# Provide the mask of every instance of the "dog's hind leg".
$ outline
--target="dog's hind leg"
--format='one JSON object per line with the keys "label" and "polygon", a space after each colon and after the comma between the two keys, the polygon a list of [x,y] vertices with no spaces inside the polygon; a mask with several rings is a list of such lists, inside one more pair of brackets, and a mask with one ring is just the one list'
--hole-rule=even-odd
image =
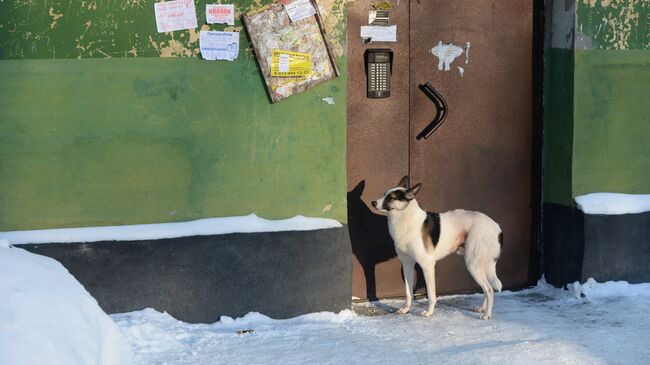
{"label": "dog's hind leg", "polygon": [[412,305],[414,281],[414,269],[415,261],[412,260],[405,257],[400,257],[404,278],[406,297],[406,301],[405,306],[397,310],[396,314],[405,314],[409,312]]}
{"label": "dog's hind leg", "polygon": [[434,264],[428,265],[423,266],[421,265],[425,279],[426,286],[428,299],[428,309],[422,312],[421,316],[425,317],[429,317],[433,314],[437,300],[436,296],[435,275],[435,262]]}
{"label": "dog's hind leg", "polygon": [[494,295],[494,291],[488,280],[487,276],[487,272],[486,268],[485,263],[478,263],[472,262],[467,265],[470,273],[475,280],[479,285],[484,293],[484,300],[482,308],[483,312],[480,317],[480,319],[485,320],[491,319],[492,315],[492,311]]}

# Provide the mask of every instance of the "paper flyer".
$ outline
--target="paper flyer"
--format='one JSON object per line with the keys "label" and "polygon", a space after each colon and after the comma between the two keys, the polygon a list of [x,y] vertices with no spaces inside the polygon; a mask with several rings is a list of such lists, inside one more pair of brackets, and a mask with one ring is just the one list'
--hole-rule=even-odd
{"label": "paper flyer", "polygon": [[360,34],[362,38],[366,39],[370,39],[371,42],[397,42],[397,25],[393,25],[391,26],[361,26]]}
{"label": "paper flyer", "polygon": [[277,50],[273,50],[271,60],[271,76],[280,77],[305,77],[311,75],[312,69],[311,54]]}
{"label": "paper flyer", "polygon": [[202,57],[207,60],[225,60],[232,61],[238,57],[239,47],[239,32],[206,31],[200,31],[199,44]]}
{"label": "paper flyer", "polygon": [[167,1],[154,4],[156,23],[158,32],[167,32],[195,28],[197,27],[197,21],[194,0],[177,0],[173,1]]}
{"label": "paper flyer", "polygon": [[234,25],[234,4],[206,4],[206,22],[209,24],[223,24]]}
{"label": "paper flyer", "polygon": [[295,22],[313,15],[316,14],[316,11],[311,0],[296,0],[284,6],[288,15],[292,22]]}

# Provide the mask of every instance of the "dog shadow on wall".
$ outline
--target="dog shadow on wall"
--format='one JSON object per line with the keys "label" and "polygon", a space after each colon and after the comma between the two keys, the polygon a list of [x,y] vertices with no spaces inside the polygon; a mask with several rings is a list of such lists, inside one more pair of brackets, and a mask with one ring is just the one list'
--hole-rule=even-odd
{"label": "dog shadow on wall", "polygon": [[[387,216],[378,214],[368,206],[362,199],[362,195],[365,188],[365,180],[361,180],[347,195],[348,207],[348,226],[353,253],[361,266],[366,280],[366,297],[370,300],[377,300],[375,266],[396,257],[393,241],[388,230]],[[420,268],[416,267],[417,272],[416,289],[423,287],[424,280]]]}

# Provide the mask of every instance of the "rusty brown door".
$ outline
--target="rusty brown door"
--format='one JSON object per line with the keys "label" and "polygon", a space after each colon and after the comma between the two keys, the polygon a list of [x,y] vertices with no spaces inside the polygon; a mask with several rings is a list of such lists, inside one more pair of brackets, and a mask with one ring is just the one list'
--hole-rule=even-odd
{"label": "rusty brown door", "polygon": [[[404,288],[400,266],[388,235],[385,217],[371,210],[370,202],[408,173],[413,181],[424,183],[417,202],[425,209],[438,212],[458,208],[482,211],[494,218],[503,228],[505,239],[502,256],[497,266],[498,274],[505,287],[519,287],[528,283],[533,216],[531,208],[532,187],[531,174],[533,155],[533,1],[481,0],[450,0],[392,1],[391,22],[398,25],[398,43],[362,45],[358,35],[359,26],[366,22],[371,1],[350,2],[348,41],[349,58],[348,135],[349,226],[354,256],[353,295],[361,299],[404,296]],[[363,50],[375,47],[393,49],[395,56],[390,99],[365,99],[365,76],[363,70]],[[468,273],[461,258],[453,255],[437,264],[437,289],[440,294],[479,289]],[[428,82],[442,95],[448,103],[448,119],[427,139],[416,140],[416,136],[432,121],[436,108],[417,86]],[[465,51],[452,61],[448,71],[438,69],[439,60],[431,51],[439,42],[457,45]]]}

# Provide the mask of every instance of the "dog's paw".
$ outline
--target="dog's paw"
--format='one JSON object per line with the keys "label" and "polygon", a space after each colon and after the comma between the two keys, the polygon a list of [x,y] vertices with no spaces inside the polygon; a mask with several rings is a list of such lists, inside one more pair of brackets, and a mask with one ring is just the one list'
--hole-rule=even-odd
{"label": "dog's paw", "polygon": [[492,315],[487,313],[483,313],[479,318],[482,320],[490,320],[492,317]]}
{"label": "dog's paw", "polygon": [[476,307],[475,306],[474,312],[481,313],[483,313],[485,310],[483,306],[481,305]]}
{"label": "dog's paw", "polygon": [[424,311],[420,313],[420,316],[425,317],[429,317],[433,314],[433,310],[426,310],[428,311]]}
{"label": "dog's paw", "polygon": [[396,314],[405,314],[409,313],[410,309],[410,307],[401,307],[403,308],[399,308],[396,312]]}

